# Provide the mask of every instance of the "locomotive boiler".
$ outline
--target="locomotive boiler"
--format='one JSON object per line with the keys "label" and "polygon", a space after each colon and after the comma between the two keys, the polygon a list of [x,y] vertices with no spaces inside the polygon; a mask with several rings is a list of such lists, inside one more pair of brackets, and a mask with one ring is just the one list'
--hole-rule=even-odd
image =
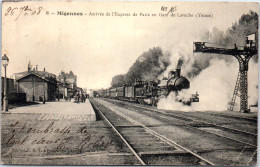
{"label": "locomotive boiler", "polygon": [[168,78],[163,78],[158,86],[158,95],[161,97],[166,97],[172,92],[174,92],[176,97],[176,101],[182,102],[184,104],[189,105],[193,102],[199,102],[199,98],[197,93],[188,95],[188,99],[187,96],[185,99],[181,97],[180,98],[179,92],[185,89],[189,89],[190,87],[190,81],[185,77],[181,76],[181,69],[177,68],[177,69],[168,73]]}
{"label": "locomotive boiler", "polygon": [[170,91],[179,91],[183,89],[188,89],[190,88],[190,84],[189,80],[185,77],[182,77],[180,74],[181,69],[177,69],[174,71],[170,71],[168,77],[167,85],[167,89]]}
{"label": "locomotive boiler", "polygon": [[159,89],[163,92],[159,95],[163,95],[168,96],[168,95],[170,92],[174,92],[178,93],[178,91],[180,91],[184,89],[189,89],[190,87],[190,83],[188,79],[187,78],[180,75],[181,70],[179,69],[175,69],[177,70],[171,71],[168,74],[168,78],[164,77],[163,80],[159,81],[159,86],[158,84]]}

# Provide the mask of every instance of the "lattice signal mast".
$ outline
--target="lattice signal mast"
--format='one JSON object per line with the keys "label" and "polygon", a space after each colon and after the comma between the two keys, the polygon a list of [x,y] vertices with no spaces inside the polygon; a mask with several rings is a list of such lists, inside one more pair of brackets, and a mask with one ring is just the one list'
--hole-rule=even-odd
{"label": "lattice signal mast", "polygon": [[254,34],[248,35],[247,37],[245,46],[241,47],[236,46],[236,44],[231,48],[212,47],[217,44],[213,44],[206,42],[194,42],[194,47],[193,52],[198,52],[207,53],[218,54],[229,55],[233,56],[238,60],[239,64],[240,82],[239,81],[240,89],[240,112],[249,113],[251,109],[248,109],[248,65],[250,58],[258,53],[258,48],[257,44],[258,44],[257,36],[254,32]]}

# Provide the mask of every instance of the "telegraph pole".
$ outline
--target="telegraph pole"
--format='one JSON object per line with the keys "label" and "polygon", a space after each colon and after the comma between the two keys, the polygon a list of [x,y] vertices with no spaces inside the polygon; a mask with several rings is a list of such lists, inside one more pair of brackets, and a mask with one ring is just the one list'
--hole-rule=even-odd
{"label": "telegraph pole", "polygon": [[248,109],[248,65],[250,58],[258,53],[257,46],[256,34],[250,34],[252,35],[248,35],[246,40],[246,44],[244,47],[240,47],[238,48],[235,43],[235,47],[231,49],[215,47],[209,46],[213,44],[206,42],[194,42],[194,44],[195,48],[194,48],[193,52],[197,52],[208,53],[217,54],[230,55],[234,57],[238,60],[239,64],[240,82],[239,80],[240,86],[240,112],[249,113],[251,109]]}

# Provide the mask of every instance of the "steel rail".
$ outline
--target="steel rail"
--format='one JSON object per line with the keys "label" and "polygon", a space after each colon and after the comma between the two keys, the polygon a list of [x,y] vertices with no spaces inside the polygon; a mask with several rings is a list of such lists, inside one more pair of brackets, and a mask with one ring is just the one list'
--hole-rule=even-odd
{"label": "steel rail", "polygon": [[150,133],[157,137],[163,141],[164,141],[168,144],[172,146],[174,146],[180,148],[194,156],[210,165],[215,166],[217,165],[213,163],[197,154],[186,148],[173,141],[162,135],[158,133],[147,127],[141,123],[136,121],[122,113],[118,111],[113,111],[117,114],[121,116],[131,122],[135,124],[137,124],[141,126],[145,129]]}
{"label": "steel rail", "polygon": [[[182,119],[189,120],[190,120],[194,122],[203,123],[210,125],[216,126],[213,124],[212,124],[202,121],[201,122],[192,120],[193,119],[186,118],[172,114],[168,113],[161,112],[161,111],[150,108],[146,108],[139,106],[133,104],[134,107],[135,105],[135,107],[153,111],[158,112],[165,115],[170,115],[178,119],[184,120]],[[224,138],[238,142],[244,144],[254,147],[258,147],[256,145],[249,143],[239,140],[229,137],[215,133],[209,131],[196,128],[195,128],[191,126],[187,125],[188,126],[191,128],[204,132],[208,133]],[[248,132],[246,132],[235,129],[229,128],[230,130],[237,131],[242,133],[246,133]],[[162,118],[161,116],[161,119],[164,119],[169,121],[169,118]],[[255,135],[257,134],[255,134],[249,133],[247,134]],[[228,129],[226,127],[222,127],[220,128],[224,128]],[[155,116],[153,115],[152,115],[153,117]],[[143,112],[145,112],[144,110]],[[219,126],[218,124],[217,126]]]}
{"label": "steel rail", "polygon": [[[244,144],[254,147],[256,147],[258,146],[250,143],[249,143],[239,140],[235,139],[231,137],[229,137],[219,134],[205,130],[200,129],[192,127],[193,126],[186,125],[194,129],[205,132],[218,136],[224,138],[238,142]],[[183,118],[179,116],[172,115],[174,114],[168,114],[174,116],[176,116],[174,117],[178,119],[178,116],[180,120],[181,119]],[[200,121],[203,123],[215,126],[216,125],[212,124]],[[236,131],[240,132],[239,130],[228,128],[234,131]],[[190,120],[192,121],[201,123],[199,121],[195,121],[191,119]],[[162,118],[168,120],[169,122],[169,118]],[[243,131],[242,131],[242,133],[247,133]],[[164,114],[165,113],[159,112],[160,113]],[[183,119],[187,119],[189,118],[185,118]],[[139,107],[142,108],[144,107]],[[223,128],[225,127],[220,127]]]}
{"label": "steel rail", "polygon": [[136,152],[133,148],[120,133],[115,127],[102,112],[93,102],[91,102],[93,106],[97,109],[99,113],[107,122],[112,128],[119,136],[128,147],[134,155],[142,165],[146,165],[145,163],[141,158]]}
{"label": "steel rail", "polygon": [[[226,126],[218,125],[214,123],[210,123],[205,121],[199,120],[198,119],[198,118],[193,119],[189,118],[187,118],[174,114],[170,113],[166,113],[161,111],[157,109],[149,108],[151,107],[147,108],[137,105],[133,104],[132,105],[138,108],[144,109],[147,110],[152,110],[152,111],[161,113],[161,114],[173,116],[178,119],[187,120],[188,122],[188,120],[199,123],[202,123],[215,126],[216,127],[229,130],[238,132],[254,136],[257,136],[257,134],[249,132],[244,131],[237,129],[231,128]],[[118,103],[120,102],[116,101],[114,101]],[[129,104],[128,104],[126,105],[131,105]],[[191,115],[190,117],[192,117]]]}
{"label": "steel rail", "polygon": [[245,120],[255,123],[257,123],[257,119],[252,118],[248,117],[243,117],[232,115],[223,114],[219,113],[204,113],[207,115],[211,115],[225,117],[238,119]]}
{"label": "steel rail", "polygon": [[[193,121],[198,123],[202,123],[215,126],[216,127],[229,130],[238,132],[254,136],[257,136],[257,134],[249,132],[244,131],[237,129],[231,128],[226,126],[220,125],[218,125],[214,123],[210,123],[205,121],[199,120],[198,119],[198,118],[193,119],[191,118],[185,118],[185,117],[170,113],[165,113],[159,110],[154,109],[150,108],[146,108],[139,106],[135,105],[133,106],[141,108],[143,109],[150,110],[161,113],[161,114],[173,116],[176,118],[184,119]],[[190,117],[192,117],[191,115]]]}

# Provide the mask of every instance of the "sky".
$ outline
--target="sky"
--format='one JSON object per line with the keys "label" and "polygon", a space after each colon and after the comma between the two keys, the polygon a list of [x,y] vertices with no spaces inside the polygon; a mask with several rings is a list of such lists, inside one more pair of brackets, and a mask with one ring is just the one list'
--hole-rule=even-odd
{"label": "sky", "polygon": [[[62,70],[66,72],[72,71],[78,76],[78,86],[84,88],[91,89],[108,88],[114,75],[125,74],[131,66],[142,53],[154,47],[159,46],[165,51],[170,51],[176,44],[180,50],[187,45],[192,45],[192,41],[199,41],[203,32],[216,27],[224,31],[239,19],[241,15],[247,13],[251,10],[258,12],[258,3],[226,2],[221,3],[213,2],[209,3],[203,2],[98,2],[23,2],[15,3],[7,2],[3,4],[2,17],[2,54],[7,54],[10,60],[7,71],[8,77],[18,72],[26,71],[29,60],[33,66],[38,65],[38,69],[47,71],[58,75]],[[206,18],[160,17],[158,13],[166,13],[160,10],[162,6],[169,8],[176,6],[175,14],[193,14],[202,13],[214,15],[212,18]],[[39,15],[35,16],[21,14],[17,20],[16,19],[20,11],[16,10],[12,16],[5,14],[8,8],[22,7],[27,5],[33,10],[43,6],[43,9]],[[138,16],[89,16],[90,12],[94,13],[98,12],[109,13],[113,12],[133,14],[135,12]],[[84,16],[69,16],[57,15],[57,11],[70,12],[82,12]],[[157,17],[145,16],[141,16],[140,13],[147,14],[156,13]],[[56,14],[54,15],[46,15],[46,10]]]}

